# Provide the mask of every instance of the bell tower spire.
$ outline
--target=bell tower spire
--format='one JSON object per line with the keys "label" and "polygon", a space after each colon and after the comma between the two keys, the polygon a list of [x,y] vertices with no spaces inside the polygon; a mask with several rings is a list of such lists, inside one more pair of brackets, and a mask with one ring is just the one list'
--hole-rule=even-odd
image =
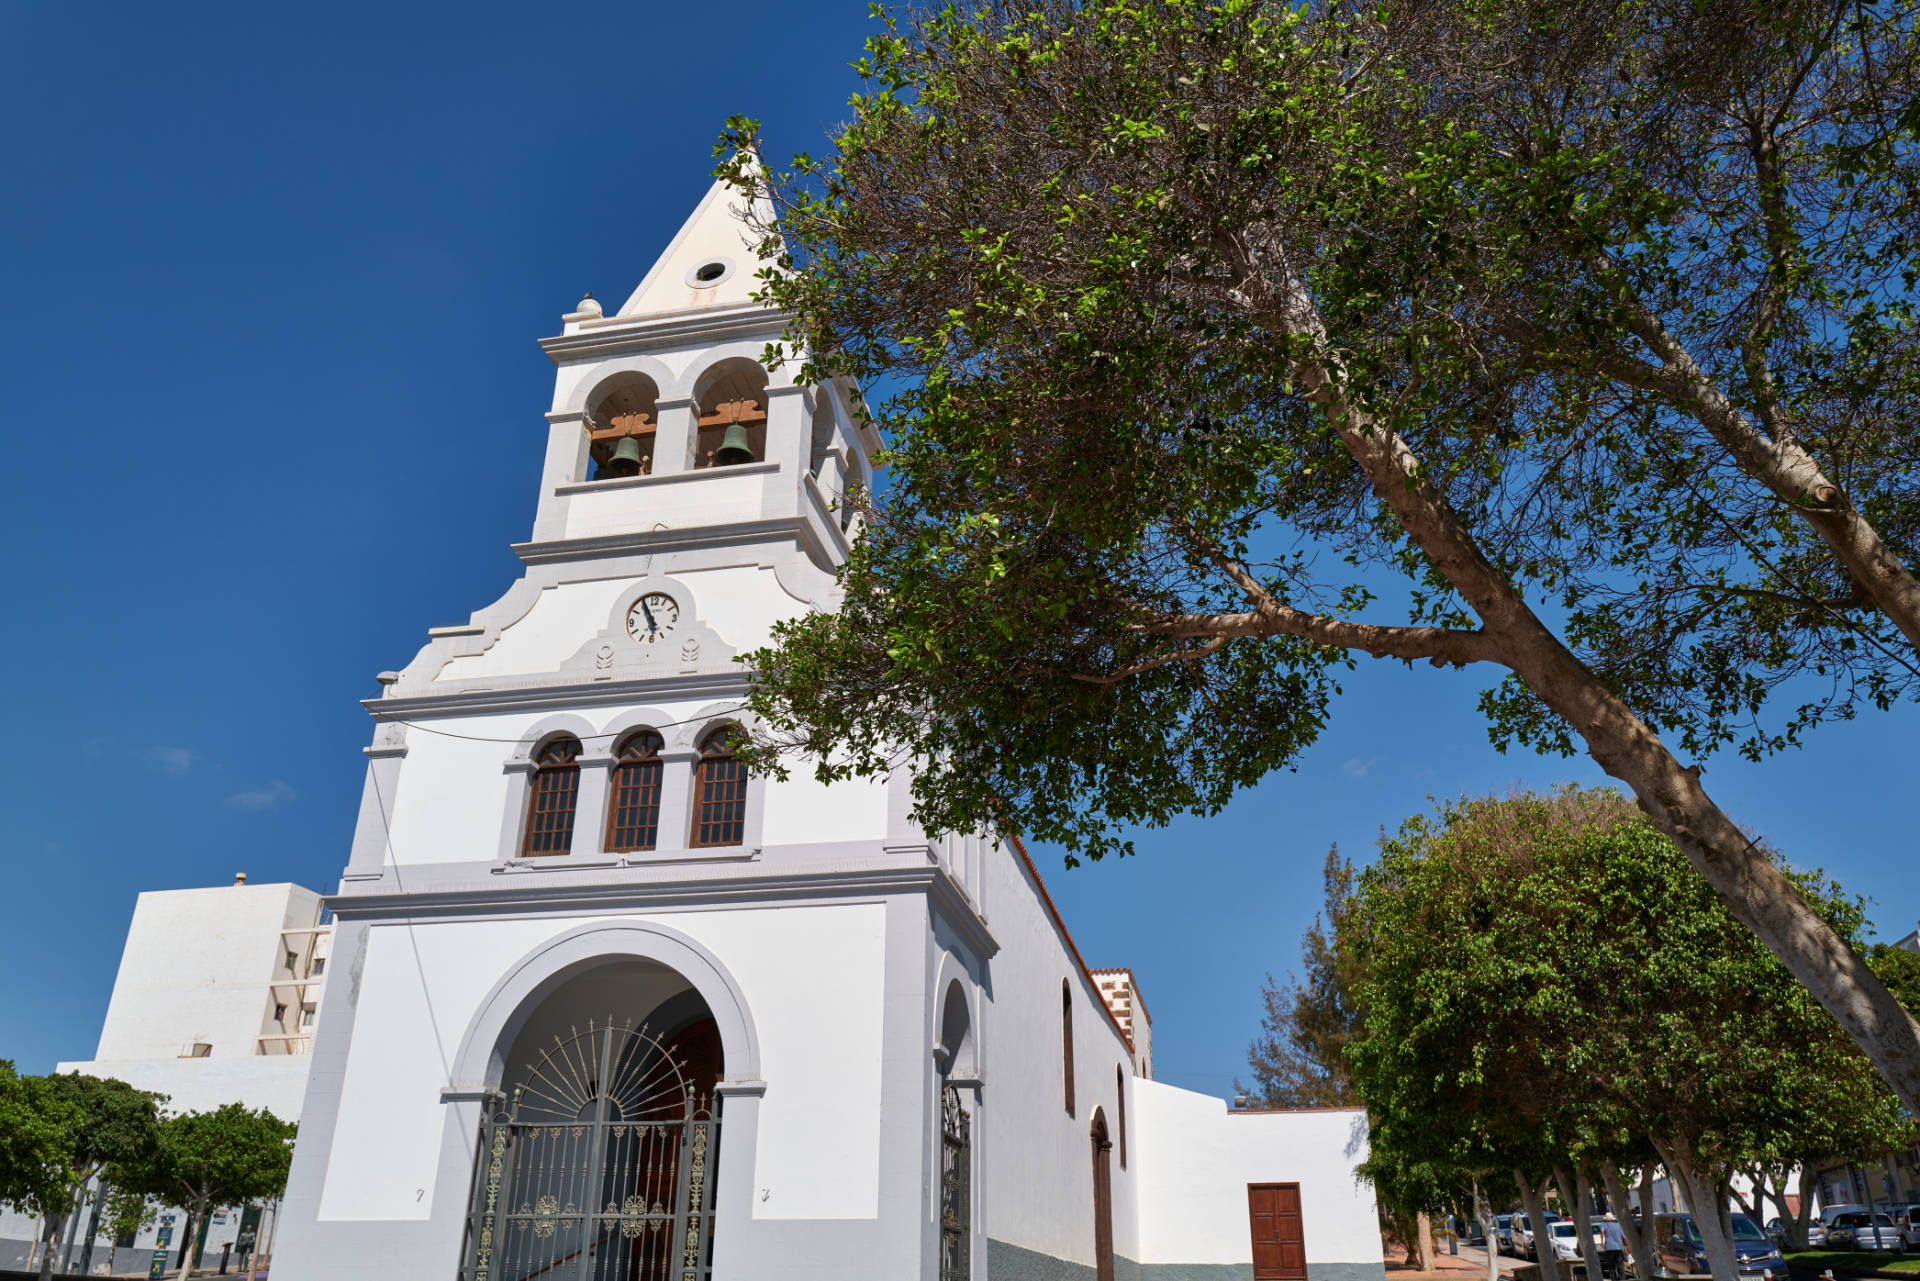
{"label": "bell tower spire", "polygon": [[831,572],[844,558],[851,533],[844,498],[850,485],[868,484],[878,439],[863,420],[855,387],[841,380],[816,388],[792,382],[798,361],[770,371],[758,361],[767,344],[782,337],[787,316],[754,300],[758,274],[767,263],[758,250],[774,223],[772,206],[716,179],[618,311],[608,315],[590,295],[564,317],[561,334],[541,341],[557,372],[534,536],[522,555],[560,554],[564,545],[607,547],[610,541],[660,547],[698,536],[707,546],[728,536],[763,538],[772,523],[789,529],[819,568]]}

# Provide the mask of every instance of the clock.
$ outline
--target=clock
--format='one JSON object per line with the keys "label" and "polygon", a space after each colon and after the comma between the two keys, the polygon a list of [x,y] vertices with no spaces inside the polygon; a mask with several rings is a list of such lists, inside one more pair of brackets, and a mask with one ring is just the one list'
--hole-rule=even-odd
{"label": "clock", "polygon": [[650,645],[663,639],[671,633],[678,619],[678,605],[672,597],[662,592],[650,592],[637,599],[627,612],[626,627],[629,635],[637,642]]}

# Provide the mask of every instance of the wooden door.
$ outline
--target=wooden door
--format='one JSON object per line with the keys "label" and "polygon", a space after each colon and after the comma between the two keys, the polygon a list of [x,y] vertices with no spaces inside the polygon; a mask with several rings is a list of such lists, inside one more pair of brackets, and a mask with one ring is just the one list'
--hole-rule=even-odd
{"label": "wooden door", "polygon": [[1248,1188],[1253,1257],[1253,1274],[1255,1281],[1304,1281],[1307,1276],[1299,1184],[1295,1183],[1278,1184],[1251,1184]]}
{"label": "wooden door", "polygon": [[1111,1201],[1111,1158],[1112,1146],[1102,1110],[1096,1108],[1090,1133],[1093,1168],[1094,1217],[1096,1281],[1115,1281],[1115,1271]]}

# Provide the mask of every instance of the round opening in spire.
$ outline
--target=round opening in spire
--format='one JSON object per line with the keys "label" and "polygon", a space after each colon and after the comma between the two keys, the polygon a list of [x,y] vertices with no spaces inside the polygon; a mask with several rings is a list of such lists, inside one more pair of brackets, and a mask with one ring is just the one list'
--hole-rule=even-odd
{"label": "round opening in spire", "polygon": [[686,277],[686,284],[695,288],[711,288],[721,283],[731,276],[735,266],[730,259],[716,258],[701,262],[689,270]]}

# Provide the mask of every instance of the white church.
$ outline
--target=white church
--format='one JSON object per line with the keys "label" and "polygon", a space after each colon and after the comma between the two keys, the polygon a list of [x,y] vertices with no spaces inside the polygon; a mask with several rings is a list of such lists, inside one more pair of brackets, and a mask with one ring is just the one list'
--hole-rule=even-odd
{"label": "white church", "polygon": [[733,659],[766,642],[775,621],[836,606],[836,572],[856,536],[841,496],[871,482],[877,439],[852,385],[799,386],[755,361],[784,318],[753,302],[755,252],[728,189],[715,185],[616,314],[586,299],[542,345],[557,371],[531,539],[515,546],[525,573],[465,624],[437,627],[405,669],[381,674],[362,807],[334,910],[333,946],[275,1264],[276,1281],[774,1281],[1047,1281],[1073,1279],[1380,1281],[1384,1271],[1372,1192],[1353,1175],[1368,1140],[1362,1111],[1250,1112],[1154,1081],[1147,1010],[1130,972],[1087,968],[1024,849],[1003,839],[929,836],[909,819],[908,776],[822,787],[803,769],[786,782],[751,776],[731,755],[746,675]]}

